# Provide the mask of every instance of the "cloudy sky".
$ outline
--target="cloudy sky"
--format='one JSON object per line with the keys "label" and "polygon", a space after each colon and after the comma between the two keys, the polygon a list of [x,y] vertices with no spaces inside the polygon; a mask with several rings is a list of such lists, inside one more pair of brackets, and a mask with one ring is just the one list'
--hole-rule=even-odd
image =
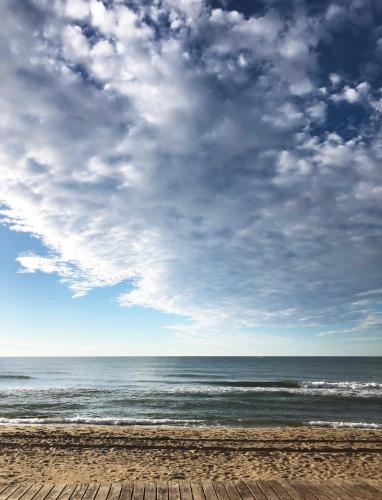
{"label": "cloudy sky", "polygon": [[0,353],[12,354],[382,354],[382,125],[382,4],[380,0],[252,0],[3,0],[0,4],[0,178],[1,226]]}

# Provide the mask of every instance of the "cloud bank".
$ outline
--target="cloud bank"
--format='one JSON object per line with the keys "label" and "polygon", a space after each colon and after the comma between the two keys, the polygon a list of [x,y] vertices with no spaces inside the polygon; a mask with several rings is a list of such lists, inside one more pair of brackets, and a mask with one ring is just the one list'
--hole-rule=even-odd
{"label": "cloud bank", "polygon": [[113,0],[11,0],[1,2],[0,13],[5,22],[0,35],[0,197],[3,219],[12,229],[36,235],[48,249],[45,255],[25,254],[17,257],[24,271],[56,273],[79,297],[96,287],[126,283],[126,291],[118,298],[122,306],[138,305],[181,315],[192,321],[172,326],[177,332],[212,333],[262,327],[328,326],[343,321],[361,322],[374,317],[381,300],[382,143],[381,120],[382,7],[379,1],[291,2],[282,10],[280,2],[265,1],[253,13],[231,9],[229,3],[195,0],[131,1]]}

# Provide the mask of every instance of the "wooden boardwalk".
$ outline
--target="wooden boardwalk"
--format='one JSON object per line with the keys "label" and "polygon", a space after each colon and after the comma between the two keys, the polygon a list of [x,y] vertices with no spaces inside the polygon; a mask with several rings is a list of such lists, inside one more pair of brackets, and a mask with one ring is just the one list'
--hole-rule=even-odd
{"label": "wooden boardwalk", "polygon": [[133,482],[73,484],[53,484],[21,482],[0,485],[0,500],[255,500],[326,500],[330,499],[343,500],[351,499],[372,500],[382,499],[382,481],[302,480],[266,480],[214,481],[168,481],[149,482],[137,481]]}

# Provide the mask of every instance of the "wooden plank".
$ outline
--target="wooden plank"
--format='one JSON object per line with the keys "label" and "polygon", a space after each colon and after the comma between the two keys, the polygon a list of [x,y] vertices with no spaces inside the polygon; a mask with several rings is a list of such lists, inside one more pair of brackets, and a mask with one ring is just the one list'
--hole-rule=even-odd
{"label": "wooden plank", "polygon": [[43,486],[43,483],[34,483],[32,486],[25,494],[22,498],[22,500],[31,500],[40,490]]}
{"label": "wooden plank", "polygon": [[54,486],[54,484],[43,484],[43,485],[39,491],[33,496],[33,500],[44,500],[53,488]]}
{"label": "wooden plank", "polygon": [[279,500],[278,496],[277,495],[270,486],[267,481],[263,480],[257,480],[256,483],[260,488],[268,500]]}
{"label": "wooden plank", "polygon": [[285,479],[281,479],[278,481],[283,488],[288,492],[289,496],[295,500],[302,500],[305,498],[298,490],[294,488],[294,486],[293,482],[289,482]]}
{"label": "wooden plank", "polygon": [[0,494],[6,489],[11,486],[12,483],[3,483],[5,484],[0,484]]}
{"label": "wooden plank", "polygon": [[365,496],[365,498],[373,498],[374,500],[377,498],[376,495],[380,495],[379,491],[375,488],[369,484],[365,483],[365,484],[360,483],[362,482],[351,481],[347,481],[347,482],[359,491],[363,491],[362,492]]}
{"label": "wooden plank", "polygon": [[359,499],[364,500],[375,500],[375,496],[371,494],[367,491],[355,484],[351,484],[347,481],[345,481],[334,479],[336,480],[332,480],[335,484],[348,493],[351,498]]}
{"label": "wooden plank", "polygon": [[145,485],[144,482],[140,481],[135,481],[132,495],[132,500],[143,500],[144,496],[144,489]]}
{"label": "wooden plank", "polygon": [[281,500],[293,500],[293,497],[291,497],[286,489],[281,485],[279,481],[275,480],[270,480],[266,482],[271,486],[271,487],[279,498]]}
{"label": "wooden plank", "polygon": [[264,494],[260,487],[257,485],[255,481],[251,480],[245,480],[244,482],[256,500],[267,500],[267,498]]}
{"label": "wooden plank", "polygon": [[364,497],[360,497],[360,493],[356,491],[350,486],[345,482],[337,479],[333,479],[332,482],[333,483],[348,495],[349,498],[354,499],[359,499]]}
{"label": "wooden plank", "polygon": [[302,482],[298,481],[294,480],[295,481],[288,480],[284,480],[289,483],[293,489],[297,491],[300,496],[299,498],[302,500],[317,500],[315,496],[300,483]]}
{"label": "wooden plank", "polygon": [[300,483],[309,491],[319,500],[328,500],[328,498],[326,494],[322,492],[322,490],[312,482],[305,480],[304,480]]}
{"label": "wooden plank", "polygon": [[202,481],[202,486],[206,499],[207,500],[218,500],[215,490],[213,486],[212,481]]}
{"label": "wooden plank", "polygon": [[112,483],[111,486],[108,496],[108,500],[119,500],[120,495],[122,487],[122,483],[121,483],[115,482],[117,483]]}
{"label": "wooden plank", "polygon": [[233,481],[224,481],[224,485],[230,499],[231,500],[241,500],[240,494],[239,493]]}
{"label": "wooden plank", "polygon": [[172,482],[169,482],[169,500],[181,500],[180,495],[180,491],[178,482]]}
{"label": "wooden plank", "polygon": [[147,500],[156,500],[156,483],[153,481],[149,481],[145,483],[145,488],[144,499]]}
{"label": "wooden plank", "polygon": [[[106,500],[107,497],[109,493],[111,487],[111,483],[107,483],[105,484],[101,484],[97,492],[97,494],[95,498],[97,500]],[[73,498],[69,499],[72,500],[72,499]]]}
{"label": "wooden plank", "polygon": [[230,500],[230,498],[226,490],[223,482],[221,481],[214,481],[213,484],[215,492],[219,500]]}
{"label": "wooden plank", "polygon": [[242,500],[253,500],[254,497],[253,496],[246,485],[243,481],[239,480],[240,481],[234,481],[234,484]]}
{"label": "wooden plank", "polygon": [[7,488],[0,493],[0,500],[4,500],[6,499],[11,495],[19,488],[21,487],[21,484],[19,483],[11,483]]}
{"label": "wooden plank", "polygon": [[59,500],[69,500],[69,499],[71,496],[77,485],[78,484],[73,484],[71,485],[66,485],[64,489],[61,493],[59,497]]}
{"label": "wooden plank", "polygon": [[134,486],[135,485],[131,482],[123,482],[121,491],[120,495],[119,500],[131,500],[132,495]]}
{"label": "wooden plank", "polygon": [[311,479],[307,482],[314,484],[323,491],[323,492],[329,499],[342,500],[349,500],[347,493],[342,490],[332,482],[327,480],[325,481],[320,481],[315,479]]}
{"label": "wooden plank", "polygon": [[[45,500],[57,500],[58,498],[64,490],[65,486],[65,484],[55,484],[53,488],[48,494],[45,498]],[[24,496],[23,499],[24,500]]]}
{"label": "wooden plank", "polygon": [[[63,491],[66,485],[64,484],[58,484],[53,487],[53,488],[45,498],[45,500],[57,500]],[[23,499],[24,500],[24,496]]]}
{"label": "wooden plank", "polygon": [[179,484],[179,485],[181,500],[193,500],[192,492],[190,483],[184,481],[180,481]]}
{"label": "wooden plank", "polygon": [[83,500],[94,500],[99,488],[99,483],[93,482],[91,483],[90,483],[83,497]]}
{"label": "wooden plank", "polygon": [[202,486],[200,482],[191,482],[191,487],[193,498],[195,500],[205,500],[205,497],[204,492]]}
{"label": "wooden plank", "polygon": [[70,500],[82,500],[82,498],[84,495],[88,487],[88,484],[87,484],[79,483],[81,484],[77,484],[77,486],[72,495],[70,498]]}
{"label": "wooden plank", "polygon": [[322,481],[314,479],[293,481],[285,479],[279,480],[259,481],[247,480],[225,481],[170,482],[162,481],[157,483],[153,481],[141,482],[108,483],[100,486],[96,483],[68,485],[59,485],[35,483],[16,483],[0,485],[0,500],[255,500],[348,500],[352,499],[367,500],[382,500],[381,482],[364,480],[356,481],[346,481],[337,479]]}
{"label": "wooden plank", "polygon": [[157,483],[157,500],[168,500],[169,496],[168,482],[166,481],[160,481],[158,482]]}
{"label": "wooden plank", "polygon": [[32,483],[22,483],[19,488],[11,494],[8,498],[8,500],[18,500],[32,487]]}

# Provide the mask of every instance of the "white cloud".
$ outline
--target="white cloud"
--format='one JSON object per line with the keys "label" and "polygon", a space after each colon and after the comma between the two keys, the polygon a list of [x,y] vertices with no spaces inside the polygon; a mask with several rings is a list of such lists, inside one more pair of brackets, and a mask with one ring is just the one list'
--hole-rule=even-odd
{"label": "white cloud", "polygon": [[344,14],[344,8],[341,6],[335,3],[331,3],[328,8],[326,14],[326,19],[330,21],[334,20]]}
{"label": "white cloud", "polygon": [[332,85],[337,85],[341,82],[341,78],[338,74],[332,73],[329,76],[330,82],[331,80]]}
{"label": "white cloud", "polygon": [[74,62],[80,62],[89,56],[89,46],[86,37],[82,33],[82,29],[78,26],[66,26],[63,32],[63,53],[65,57]]}
{"label": "white cloud", "polygon": [[302,81],[292,83],[290,86],[291,93],[298,96],[302,96],[312,91],[313,90],[313,86],[311,82],[307,79],[303,79]]}
{"label": "white cloud", "polygon": [[[121,305],[140,305],[189,317],[194,322],[176,329],[197,336],[207,331],[225,334],[247,328],[320,324],[353,315],[354,297],[380,285],[379,254],[375,227],[377,215],[365,193],[374,193],[373,203],[379,203],[381,140],[377,134],[367,142],[361,133],[350,138],[337,133],[317,133],[314,128],[325,124],[327,109],[336,94],[352,103],[372,90],[365,82],[330,95],[319,90],[317,46],[322,35],[322,24],[299,9],[287,20],[270,8],[262,15],[245,18],[241,13],[212,9],[202,2],[133,3],[130,8],[116,1],[108,6],[97,0],[59,4],[35,0],[36,15],[25,15],[5,2],[0,9],[9,20],[3,31],[2,76],[0,103],[0,200],[6,207],[4,214],[13,229],[33,233],[47,246],[47,256],[25,254],[18,259],[25,271],[57,273],[78,297],[93,288],[126,282],[126,292],[119,298]],[[333,86],[341,82],[331,75]]]}
{"label": "white cloud", "polygon": [[[379,334],[382,323],[382,317],[380,313],[368,313],[366,316],[357,321],[355,325],[347,328],[342,328],[334,330],[324,331],[317,335],[320,337],[327,336],[340,335],[357,336],[361,335],[365,339],[365,334],[371,334],[369,333]],[[382,336],[375,338],[382,340]]]}
{"label": "white cloud", "polygon": [[363,95],[367,94],[369,92],[370,88],[370,84],[367,82],[363,82],[356,86],[356,88],[357,92]]}
{"label": "white cloud", "polygon": [[356,89],[350,88],[346,88],[343,92],[343,97],[346,101],[350,103],[354,103],[358,101],[359,99],[359,95]]}
{"label": "white cloud", "polygon": [[367,83],[363,82],[355,88],[352,88],[346,85],[341,92],[333,92],[330,97],[335,102],[345,101],[351,104],[356,103],[360,101],[361,97],[365,97],[369,88]]}
{"label": "white cloud", "polygon": [[301,58],[305,59],[308,55],[309,49],[304,40],[298,39],[288,38],[283,40],[281,45],[280,52],[282,56],[288,59],[294,59],[301,60]]}
{"label": "white cloud", "polygon": [[325,102],[317,102],[307,109],[307,111],[314,121],[318,122],[324,122],[326,118],[326,116],[327,106]]}
{"label": "white cloud", "polygon": [[89,14],[89,5],[87,1],[85,0],[67,0],[66,5],[65,3],[66,11],[66,15],[73,18],[78,19],[82,19],[86,18]]}
{"label": "white cloud", "polygon": [[90,8],[91,20],[93,26],[101,30],[103,34],[107,35],[112,33],[116,23],[116,16],[114,10],[106,9],[104,3],[100,0],[90,0],[89,4]]}

